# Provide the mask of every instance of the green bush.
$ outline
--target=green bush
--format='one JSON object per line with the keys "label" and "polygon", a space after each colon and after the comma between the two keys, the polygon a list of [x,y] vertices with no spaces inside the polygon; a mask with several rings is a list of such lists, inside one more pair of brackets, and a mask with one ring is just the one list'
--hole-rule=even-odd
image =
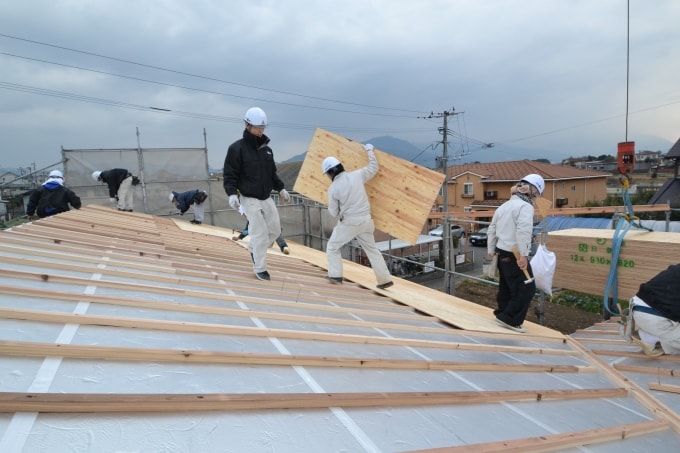
{"label": "green bush", "polygon": [[[603,295],[596,296],[569,290],[565,290],[552,294],[551,302],[565,306],[575,307],[588,312],[595,313],[603,313]],[[619,304],[625,309],[628,305],[628,301],[619,300]]]}

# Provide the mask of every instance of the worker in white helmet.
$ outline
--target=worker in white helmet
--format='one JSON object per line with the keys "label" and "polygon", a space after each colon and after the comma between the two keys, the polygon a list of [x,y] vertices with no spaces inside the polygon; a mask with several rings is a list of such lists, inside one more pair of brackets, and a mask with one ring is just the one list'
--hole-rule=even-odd
{"label": "worker in white helmet", "polygon": [[70,189],[65,186],[62,172],[58,170],[52,170],[49,175],[48,179],[38,188],[31,193],[27,206],[26,213],[29,221],[33,220],[36,213],[41,218],[50,216],[70,210],[69,205],[76,209],[80,209],[82,204],[80,198]]}
{"label": "worker in white helmet", "polygon": [[169,195],[169,200],[179,211],[182,216],[191,206],[193,209],[194,219],[189,223],[196,224],[203,224],[205,209],[204,203],[207,199],[208,195],[206,191],[198,189],[194,189],[183,192],[179,192],[172,191]]}
{"label": "worker in white helmet", "polygon": [[133,182],[136,178],[127,169],[115,168],[109,170],[101,171],[97,170],[92,173],[92,178],[95,182],[99,182],[107,184],[109,193],[110,201],[114,207],[117,207],[119,211],[133,212],[133,201],[134,190],[132,186],[137,184]]}
{"label": "worker in white helmet", "polygon": [[[527,331],[522,325],[536,290],[536,286],[528,259],[531,249],[534,215],[534,200],[542,195],[545,185],[544,180],[539,174],[529,174],[511,188],[511,197],[496,210],[487,231],[487,250],[489,259],[496,255],[499,278],[499,286],[497,296],[498,309],[494,310],[497,323],[503,327],[519,332]],[[532,277],[527,280],[524,270]]]}
{"label": "worker in white helmet", "polygon": [[241,205],[249,223],[250,240],[248,245],[253,261],[253,267],[256,277],[261,280],[270,280],[266,259],[267,249],[281,234],[280,218],[275,204],[270,195],[273,189],[286,201],[290,201],[290,197],[277,173],[273,152],[269,145],[270,139],[264,133],[267,123],[267,116],[260,107],[249,108],[244,117],[245,128],[242,137],[229,146],[224,164],[223,175],[223,184],[232,209],[238,209]]}
{"label": "worker in white helmet", "polygon": [[339,219],[327,244],[326,250],[328,265],[328,278],[331,283],[343,283],[343,270],[341,248],[353,239],[356,238],[369,260],[377,280],[379,289],[385,289],[393,285],[390,272],[380,251],[375,242],[374,234],[375,228],[374,222],[371,216],[371,206],[364,185],[378,173],[379,165],[374,153],[374,146],[367,143],[364,147],[368,156],[368,165],[355,171],[346,172],[341,162],[336,158],[331,156],[324,159],[322,163],[322,170],[332,181],[328,191],[328,213]]}

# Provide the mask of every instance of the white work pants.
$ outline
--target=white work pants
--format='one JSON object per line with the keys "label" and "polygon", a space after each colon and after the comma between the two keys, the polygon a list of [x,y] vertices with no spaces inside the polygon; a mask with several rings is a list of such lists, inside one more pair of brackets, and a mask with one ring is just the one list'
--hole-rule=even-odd
{"label": "white work pants", "polygon": [[343,277],[343,268],[341,252],[341,248],[352,239],[356,238],[366,254],[369,260],[376,277],[378,284],[383,284],[391,281],[391,277],[384,259],[375,242],[374,233],[375,228],[373,220],[369,217],[354,219],[344,219],[336,225],[330,238],[326,249],[328,265],[328,277]]}
{"label": "white work pants", "polygon": [[203,222],[205,209],[204,203],[198,204],[195,203],[192,205],[193,209],[194,218],[196,221]]}
{"label": "white work pants", "polygon": [[253,268],[256,273],[267,271],[266,256],[269,245],[273,243],[281,233],[280,218],[275,204],[271,197],[264,200],[240,196],[240,203],[249,222],[248,230],[250,238],[249,245],[249,249],[253,256],[254,265]]}
{"label": "white work pants", "polygon": [[118,198],[118,202],[117,206],[119,210],[128,211],[133,210],[133,201],[134,189],[132,185],[132,176],[129,176],[122,181],[119,187],[117,194]]}
{"label": "white work pants", "polygon": [[[665,354],[680,354],[680,323],[676,322],[664,317],[639,311],[633,310],[632,312],[634,317],[635,323],[638,329],[658,337]],[[634,296],[633,303],[637,296]]]}

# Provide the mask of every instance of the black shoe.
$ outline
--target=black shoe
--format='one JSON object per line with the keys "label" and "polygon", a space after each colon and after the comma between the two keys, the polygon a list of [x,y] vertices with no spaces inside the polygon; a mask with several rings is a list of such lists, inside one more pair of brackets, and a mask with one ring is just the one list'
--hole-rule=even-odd
{"label": "black shoe", "polygon": [[336,284],[342,284],[343,282],[343,278],[341,277],[327,277],[327,278],[331,283]]}
{"label": "black shoe", "polygon": [[256,273],[256,277],[260,280],[264,280],[269,281],[270,279],[270,275],[267,271],[263,271],[263,272]]}
{"label": "black shoe", "polygon": [[198,221],[194,219],[195,220],[190,221],[191,224],[195,224],[199,225],[203,223],[200,221]]}
{"label": "black shoe", "polygon": [[385,289],[390,287],[394,285],[395,284],[391,281],[381,284],[378,284],[377,287],[379,289]]}

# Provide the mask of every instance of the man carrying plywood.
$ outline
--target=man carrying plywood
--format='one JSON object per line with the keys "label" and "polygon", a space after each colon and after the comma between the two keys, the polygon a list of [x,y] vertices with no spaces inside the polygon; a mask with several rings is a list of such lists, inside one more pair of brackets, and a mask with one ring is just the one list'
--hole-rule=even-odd
{"label": "man carrying plywood", "polygon": [[367,143],[364,147],[368,156],[368,165],[352,172],[345,172],[343,165],[336,157],[326,157],[322,163],[322,170],[332,181],[328,191],[328,210],[331,215],[339,219],[327,244],[328,276],[329,280],[334,283],[342,283],[343,268],[342,263],[341,248],[355,237],[360,244],[369,260],[377,278],[379,289],[384,289],[393,285],[390,274],[383,257],[375,242],[374,235],[375,227],[371,214],[371,208],[364,184],[378,173],[379,165],[374,153],[373,145]]}

